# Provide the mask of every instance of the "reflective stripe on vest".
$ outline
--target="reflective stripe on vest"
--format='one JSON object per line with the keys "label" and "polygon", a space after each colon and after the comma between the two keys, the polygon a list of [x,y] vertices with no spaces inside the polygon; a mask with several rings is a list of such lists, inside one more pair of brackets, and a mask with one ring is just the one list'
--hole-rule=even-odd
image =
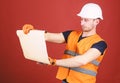
{"label": "reflective stripe on vest", "polygon": [[[76,67],[72,67],[74,68],[69,68],[69,69],[79,72],[90,75],[95,76],[96,76],[97,73],[91,70],[89,70],[84,68]],[[64,53],[64,54],[68,54],[72,56],[76,56],[79,55],[79,54],[69,50],[65,50]],[[93,64],[97,66],[99,65],[99,62],[95,60],[91,62]]]}
{"label": "reflective stripe on vest", "polygon": [[[72,56],[74,56],[81,55],[77,53],[69,50],[65,50],[64,53],[64,54],[68,54]],[[97,66],[99,66],[100,62],[96,61],[98,60],[93,60],[91,63]]]}
{"label": "reflective stripe on vest", "polygon": [[82,68],[76,67],[72,67],[74,68],[69,68],[72,70],[86,74],[94,76],[96,76],[97,73],[91,70],[89,70]]}
{"label": "reflective stripe on vest", "polygon": [[99,66],[100,62],[96,61],[98,60],[93,60],[91,63],[97,66]]}
{"label": "reflective stripe on vest", "polygon": [[72,56],[76,56],[80,54],[77,53],[69,50],[65,50],[64,53],[65,54],[71,55]]}

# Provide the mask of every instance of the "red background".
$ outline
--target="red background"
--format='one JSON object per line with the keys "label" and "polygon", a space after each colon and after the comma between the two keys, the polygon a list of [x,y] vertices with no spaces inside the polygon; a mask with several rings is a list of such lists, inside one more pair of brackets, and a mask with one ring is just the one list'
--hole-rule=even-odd
{"label": "red background", "polygon": [[[119,0],[68,0],[0,0],[0,83],[61,83],[61,81],[57,80],[55,77],[57,71],[57,67],[48,66],[42,65],[37,65],[35,61],[26,60],[23,56],[18,39],[16,35],[16,30],[21,28],[24,24],[28,23],[32,24],[38,29],[44,29],[51,32],[59,32],[67,30],[80,29],[80,19],[76,15],[80,10],[83,5],[88,2],[93,2],[98,3],[102,7],[103,11],[104,20],[102,21],[98,27],[98,33],[107,41],[108,45],[108,49],[101,65],[99,71],[97,78],[97,83],[119,83],[120,77],[120,70],[119,59],[120,57],[119,52],[120,46],[119,48],[119,43],[120,41],[118,36],[119,34],[119,24],[118,20],[120,20],[119,15],[120,15],[119,8]],[[60,58],[63,52],[64,48],[64,44],[59,44],[47,43],[49,56],[56,58]]]}

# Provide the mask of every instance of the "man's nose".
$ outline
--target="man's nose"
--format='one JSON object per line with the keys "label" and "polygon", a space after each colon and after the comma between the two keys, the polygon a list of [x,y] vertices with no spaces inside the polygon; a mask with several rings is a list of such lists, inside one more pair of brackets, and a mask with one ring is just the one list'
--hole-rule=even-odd
{"label": "man's nose", "polygon": [[85,23],[85,21],[83,20],[81,20],[81,25],[84,25]]}

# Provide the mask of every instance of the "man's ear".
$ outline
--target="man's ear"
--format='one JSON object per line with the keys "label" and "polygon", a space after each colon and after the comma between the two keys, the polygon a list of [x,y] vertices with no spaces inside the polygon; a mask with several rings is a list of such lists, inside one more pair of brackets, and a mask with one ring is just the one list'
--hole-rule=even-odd
{"label": "man's ear", "polygon": [[100,19],[95,19],[96,26],[97,25],[98,25],[100,21]]}

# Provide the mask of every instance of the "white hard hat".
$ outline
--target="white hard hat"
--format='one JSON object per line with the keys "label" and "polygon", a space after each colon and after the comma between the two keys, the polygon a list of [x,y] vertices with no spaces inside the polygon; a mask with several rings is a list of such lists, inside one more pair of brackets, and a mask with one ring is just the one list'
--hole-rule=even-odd
{"label": "white hard hat", "polygon": [[85,4],[81,10],[82,11],[78,14],[77,15],[81,17],[88,18],[93,18],[94,19],[99,18],[103,20],[102,11],[102,10],[99,5],[98,5],[94,3],[88,3],[86,4]]}

